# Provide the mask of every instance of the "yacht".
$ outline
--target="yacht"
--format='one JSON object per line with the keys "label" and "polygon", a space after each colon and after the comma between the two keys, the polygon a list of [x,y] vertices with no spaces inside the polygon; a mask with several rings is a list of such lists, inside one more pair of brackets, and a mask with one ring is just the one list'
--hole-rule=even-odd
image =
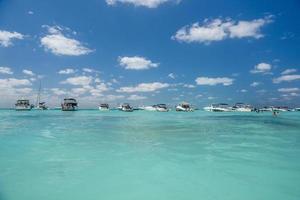
{"label": "yacht", "polygon": [[192,107],[191,107],[189,103],[185,102],[183,102],[177,106],[176,107],[176,111],[190,112],[194,111]]}
{"label": "yacht", "polygon": [[45,102],[41,102],[41,82],[40,80],[38,93],[37,95],[36,104],[34,109],[39,110],[46,110],[49,108],[47,107]]}
{"label": "yacht", "polygon": [[77,99],[71,98],[65,98],[63,103],[61,105],[62,111],[76,111],[78,108],[78,104],[76,100]]}
{"label": "yacht", "polygon": [[233,111],[242,112],[251,112],[253,109],[251,106],[243,103],[236,103],[232,108]]}
{"label": "yacht", "polygon": [[139,110],[152,111],[156,111],[156,109],[155,105],[151,105],[153,106],[143,106],[139,107]]}
{"label": "yacht", "polygon": [[127,103],[122,104],[120,107],[119,107],[121,111],[128,112],[133,112],[134,109]]}
{"label": "yacht", "polygon": [[211,104],[210,106],[204,107],[205,112],[206,111],[215,112],[227,112],[231,111],[231,109],[228,104],[222,103],[218,103],[220,104]]}
{"label": "yacht", "polygon": [[105,103],[101,104],[100,103],[99,110],[102,111],[108,111],[109,109],[109,105]]}
{"label": "yacht", "polygon": [[169,110],[166,105],[167,104],[157,104],[156,106],[155,104],[156,111],[161,112],[168,112]]}
{"label": "yacht", "polygon": [[32,109],[33,107],[34,106],[30,104],[29,100],[17,100],[16,104],[15,105],[15,110],[20,111],[28,111]]}

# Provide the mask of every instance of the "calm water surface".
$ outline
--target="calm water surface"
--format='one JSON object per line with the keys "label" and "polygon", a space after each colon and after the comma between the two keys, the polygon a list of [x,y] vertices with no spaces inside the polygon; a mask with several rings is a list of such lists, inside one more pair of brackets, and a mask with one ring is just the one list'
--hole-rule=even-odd
{"label": "calm water surface", "polygon": [[11,110],[0,110],[0,200],[161,200],[193,200],[197,199],[210,200],[300,200],[300,113],[282,113],[277,117],[272,117],[271,113],[258,114],[254,113],[209,113],[200,111],[192,113],[161,113],[138,111],[132,113],[88,111],[67,112],[55,111],[41,111],[19,112]]}

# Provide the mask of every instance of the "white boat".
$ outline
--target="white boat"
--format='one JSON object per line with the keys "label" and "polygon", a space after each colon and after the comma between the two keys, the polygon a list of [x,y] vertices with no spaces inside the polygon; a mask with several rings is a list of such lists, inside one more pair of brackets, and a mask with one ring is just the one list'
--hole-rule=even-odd
{"label": "white boat", "polygon": [[45,102],[41,102],[41,82],[40,80],[39,88],[36,101],[36,104],[34,108],[36,110],[48,110],[48,107],[47,107]]}
{"label": "white boat", "polygon": [[100,103],[99,110],[102,111],[109,111],[109,105],[105,103],[101,104]]}
{"label": "white boat", "polygon": [[15,105],[15,110],[20,111],[28,111],[32,109],[33,107],[34,106],[30,104],[29,100],[17,100],[16,104]]}
{"label": "white boat", "polygon": [[279,112],[284,112],[289,111],[288,107],[274,107],[273,106],[272,111]]}
{"label": "white boat", "polygon": [[166,105],[167,104],[157,104],[156,106],[155,104],[156,111],[161,112],[168,112],[169,110]]}
{"label": "white boat", "polygon": [[145,106],[139,107],[140,110],[151,111],[157,111],[154,105],[152,106]]}
{"label": "white boat", "polygon": [[233,111],[240,112],[251,112],[253,110],[252,106],[242,103],[236,103],[232,108]]}
{"label": "white boat", "polygon": [[296,108],[293,110],[297,111],[300,111],[300,108]]}
{"label": "white boat", "polygon": [[229,105],[224,103],[219,103],[221,104],[212,104],[209,106],[202,108],[206,111],[215,112],[230,112],[232,109]]}
{"label": "white boat", "polygon": [[65,98],[62,104],[61,105],[62,111],[76,111],[78,108],[78,104],[76,100],[77,99],[71,98]]}
{"label": "white boat", "polygon": [[189,112],[193,112],[194,110],[190,105],[190,104],[186,102],[182,102],[182,103],[176,106],[176,111]]}
{"label": "white boat", "polygon": [[127,103],[122,104],[120,107],[119,107],[121,111],[128,112],[133,112],[133,108]]}

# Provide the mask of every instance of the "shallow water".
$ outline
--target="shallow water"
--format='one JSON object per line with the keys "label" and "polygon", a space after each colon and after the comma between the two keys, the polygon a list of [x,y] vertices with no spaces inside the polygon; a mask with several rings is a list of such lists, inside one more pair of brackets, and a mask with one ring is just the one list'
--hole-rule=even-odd
{"label": "shallow water", "polygon": [[71,112],[51,111],[40,111],[18,112],[11,110],[0,110],[0,200],[97,200],[101,199],[108,200],[193,200],[197,199],[214,200],[300,200],[300,113],[281,113],[278,117],[274,117],[269,113],[211,113],[198,111],[191,113],[178,113],[174,112],[162,113],[139,111],[131,113],[125,113],[116,111],[108,112],[100,112],[95,110]]}

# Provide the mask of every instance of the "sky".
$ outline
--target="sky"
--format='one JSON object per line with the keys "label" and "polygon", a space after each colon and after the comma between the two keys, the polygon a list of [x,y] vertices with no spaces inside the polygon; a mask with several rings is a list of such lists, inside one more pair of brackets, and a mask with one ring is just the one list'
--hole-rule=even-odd
{"label": "sky", "polygon": [[277,1],[267,0],[246,0],[242,1],[232,0],[223,1],[209,0],[88,0],[84,1],[64,0],[0,0],[0,107],[13,107],[17,99],[29,99],[34,105],[40,82],[42,87],[41,99],[51,106],[59,106],[64,97],[73,97],[77,99],[80,107],[92,108],[101,103],[108,103],[116,105],[123,102],[128,102],[134,105],[144,105],[162,103],[173,105],[186,101],[200,107],[215,103],[225,103],[232,104],[243,102],[258,106],[271,105],[300,106],[300,1],[296,0]]}

